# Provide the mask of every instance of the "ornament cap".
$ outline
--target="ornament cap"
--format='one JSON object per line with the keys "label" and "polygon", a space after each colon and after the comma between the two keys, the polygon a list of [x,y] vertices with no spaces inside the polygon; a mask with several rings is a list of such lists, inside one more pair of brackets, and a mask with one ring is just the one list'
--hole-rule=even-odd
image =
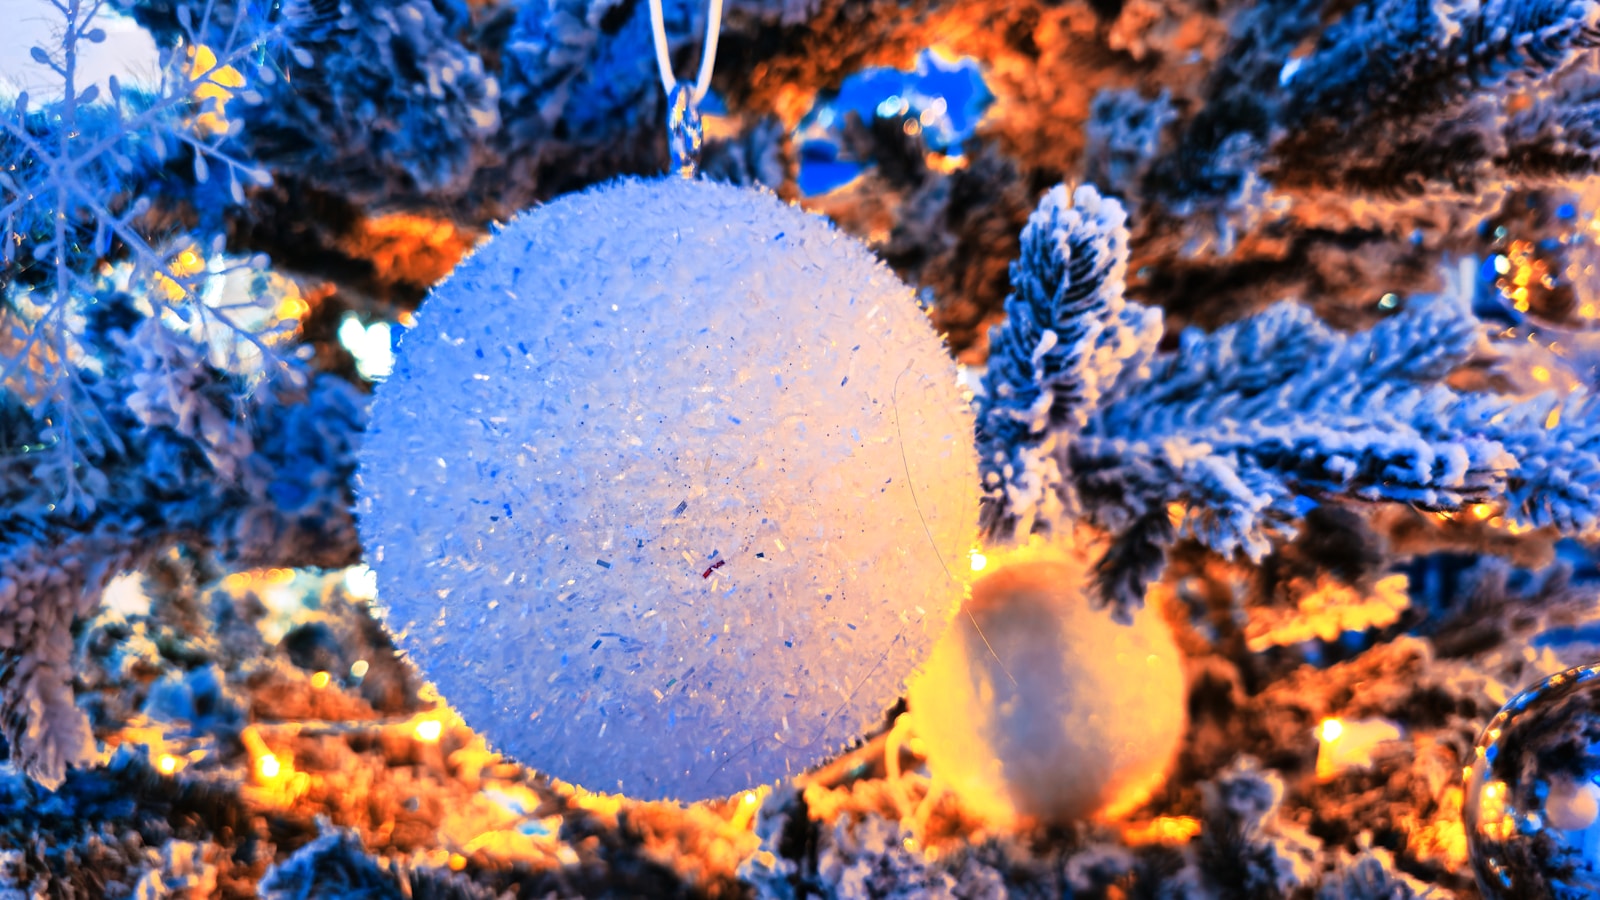
{"label": "ornament cap", "polygon": [[673,73],[660,0],[650,0],[650,13],[655,54],[661,81],[668,96],[667,123],[671,171],[685,178],[692,179],[698,174],[701,151],[703,146],[703,126],[697,108],[708,92],[717,49],[722,11],[722,0],[710,0],[701,61],[697,79],[692,85],[679,82]]}
{"label": "ornament cap", "polygon": [[670,90],[668,99],[667,126],[670,155],[670,171],[682,177],[691,179],[697,176],[704,139],[703,122],[697,110],[692,85],[679,83]]}

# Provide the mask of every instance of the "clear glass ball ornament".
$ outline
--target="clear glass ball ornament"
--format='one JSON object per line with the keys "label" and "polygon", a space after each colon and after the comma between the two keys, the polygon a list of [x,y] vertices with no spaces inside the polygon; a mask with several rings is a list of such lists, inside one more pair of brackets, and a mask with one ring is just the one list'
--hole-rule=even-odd
{"label": "clear glass ball ornament", "polygon": [[1483,895],[1491,900],[1600,897],[1600,664],[1577,667],[1555,675],[1510,700],[1491,721],[1478,742],[1467,776],[1464,816],[1471,860]]}

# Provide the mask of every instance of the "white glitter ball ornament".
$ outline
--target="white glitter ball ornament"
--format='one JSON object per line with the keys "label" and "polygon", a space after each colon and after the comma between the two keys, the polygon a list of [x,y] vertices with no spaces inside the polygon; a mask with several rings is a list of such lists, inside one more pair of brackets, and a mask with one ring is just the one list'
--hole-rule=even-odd
{"label": "white glitter ball ornament", "polygon": [[718,797],[806,769],[876,724],[947,621],[960,594],[943,561],[964,558],[974,539],[977,481],[972,419],[948,355],[908,289],[858,242],[765,192],[678,178],[620,181],[553,201],[515,218],[434,289],[400,348],[397,369],[377,394],[360,471],[360,527],[389,627],[450,703],[500,750],[563,780],[646,799]]}

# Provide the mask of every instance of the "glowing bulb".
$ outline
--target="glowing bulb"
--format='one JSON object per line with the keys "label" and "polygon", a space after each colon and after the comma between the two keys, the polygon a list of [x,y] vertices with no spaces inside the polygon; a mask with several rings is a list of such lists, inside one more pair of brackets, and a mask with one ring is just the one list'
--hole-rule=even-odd
{"label": "glowing bulb", "polygon": [[753,829],[763,797],[769,792],[771,788],[762,788],[743,792],[739,797],[729,817],[730,826],[739,829]]}
{"label": "glowing bulb", "polygon": [[414,732],[417,739],[426,742],[436,742],[442,734],[442,723],[435,719],[428,719],[417,723]]}
{"label": "glowing bulb", "polygon": [[450,869],[458,872],[463,870],[467,863],[467,859],[462,855],[458,853],[454,853],[450,856],[448,864]]}
{"label": "glowing bulb", "polygon": [[326,688],[329,684],[331,680],[330,672],[322,671],[318,671],[311,677],[311,684],[314,689],[320,690]]}
{"label": "glowing bulb", "polygon": [[393,369],[394,363],[390,325],[385,322],[376,322],[370,325],[363,325],[356,314],[347,312],[337,332],[338,341],[354,356],[359,371],[366,379],[375,381],[387,378]]}
{"label": "glowing bulb", "polygon": [[1405,738],[1404,734],[1398,725],[1383,719],[1369,719],[1346,722],[1336,718],[1322,720],[1318,728],[1319,745],[1316,763],[1316,773],[1319,780],[1327,780],[1353,769],[1370,769],[1374,763],[1374,757],[1383,745]]}
{"label": "glowing bulb", "polygon": [[1543,366],[1533,366],[1530,372],[1535,381],[1542,383],[1548,382],[1551,378],[1551,374],[1549,369]]}
{"label": "glowing bulb", "polygon": [[1320,737],[1323,742],[1330,743],[1339,740],[1343,732],[1343,723],[1338,719],[1334,718],[1324,719],[1320,726]]}
{"label": "glowing bulb", "polygon": [[268,753],[259,757],[256,761],[256,769],[259,776],[265,780],[275,779],[281,772],[281,763],[274,754]]}
{"label": "glowing bulb", "polygon": [[1481,520],[1486,519],[1491,516],[1494,510],[1490,504],[1484,503],[1473,504],[1471,508],[1472,515]]}
{"label": "glowing bulb", "polygon": [[982,553],[974,550],[970,555],[970,562],[971,570],[975,572],[982,571],[987,565],[987,557]]}
{"label": "glowing bulb", "polygon": [[279,320],[300,320],[310,313],[310,306],[304,299],[298,296],[288,296],[281,301],[276,312]]}
{"label": "glowing bulb", "polygon": [[1123,828],[1123,839],[1129,844],[1135,846],[1180,846],[1187,843],[1202,832],[1201,823],[1195,818],[1183,816],[1161,816],[1149,822],[1130,825]]}
{"label": "glowing bulb", "polygon": [[158,764],[158,769],[164,774],[173,774],[177,769],[178,762],[176,758],[169,754],[163,754],[159,757]]}
{"label": "glowing bulb", "polygon": [[365,565],[358,564],[345,570],[343,581],[344,588],[351,597],[364,600],[372,600],[376,598],[377,592],[377,573]]}
{"label": "glowing bulb", "polygon": [[363,678],[367,673],[369,669],[369,663],[363,659],[357,661],[350,666],[350,676],[357,679]]}

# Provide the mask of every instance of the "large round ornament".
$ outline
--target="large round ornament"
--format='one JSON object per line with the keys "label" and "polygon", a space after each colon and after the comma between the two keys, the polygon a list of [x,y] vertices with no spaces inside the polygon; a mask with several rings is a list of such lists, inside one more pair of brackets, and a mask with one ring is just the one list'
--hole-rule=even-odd
{"label": "large round ornament", "polygon": [[428,678],[495,747],[540,770],[586,787],[651,799],[716,797],[805,770],[877,723],[945,623],[961,592],[945,568],[971,548],[978,497],[972,420],[951,360],[911,294],[863,245],[770,194],[694,180],[624,180],[556,200],[513,219],[434,289],[402,343],[394,375],[378,390],[360,472],[360,527],[389,625]]}
{"label": "large round ornament", "polygon": [[1179,749],[1186,723],[1186,695],[1182,659],[1171,631],[1157,609],[1147,605],[1134,613],[1132,623],[1125,626],[1088,602],[1091,564],[1082,552],[1066,546],[1043,545],[1020,548],[990,560],[990,569],[972,583],[970,599],[910,682],[908,702],[911,731],[922,739],[934,783],[950,788],[968,808],[1003,827],[1068,823],[1098,815],[1115,818],[1144,802],[1164,781]]}
{"label": "large round ornament", "polygon": [[1491,721],[1480,738],[1467,777],[1464,817],[1471,860],[1483,895],[1490,900],[1540,900],[1600,896],[1600,665],[1585,665],[1558,674],[1511,699]]}

